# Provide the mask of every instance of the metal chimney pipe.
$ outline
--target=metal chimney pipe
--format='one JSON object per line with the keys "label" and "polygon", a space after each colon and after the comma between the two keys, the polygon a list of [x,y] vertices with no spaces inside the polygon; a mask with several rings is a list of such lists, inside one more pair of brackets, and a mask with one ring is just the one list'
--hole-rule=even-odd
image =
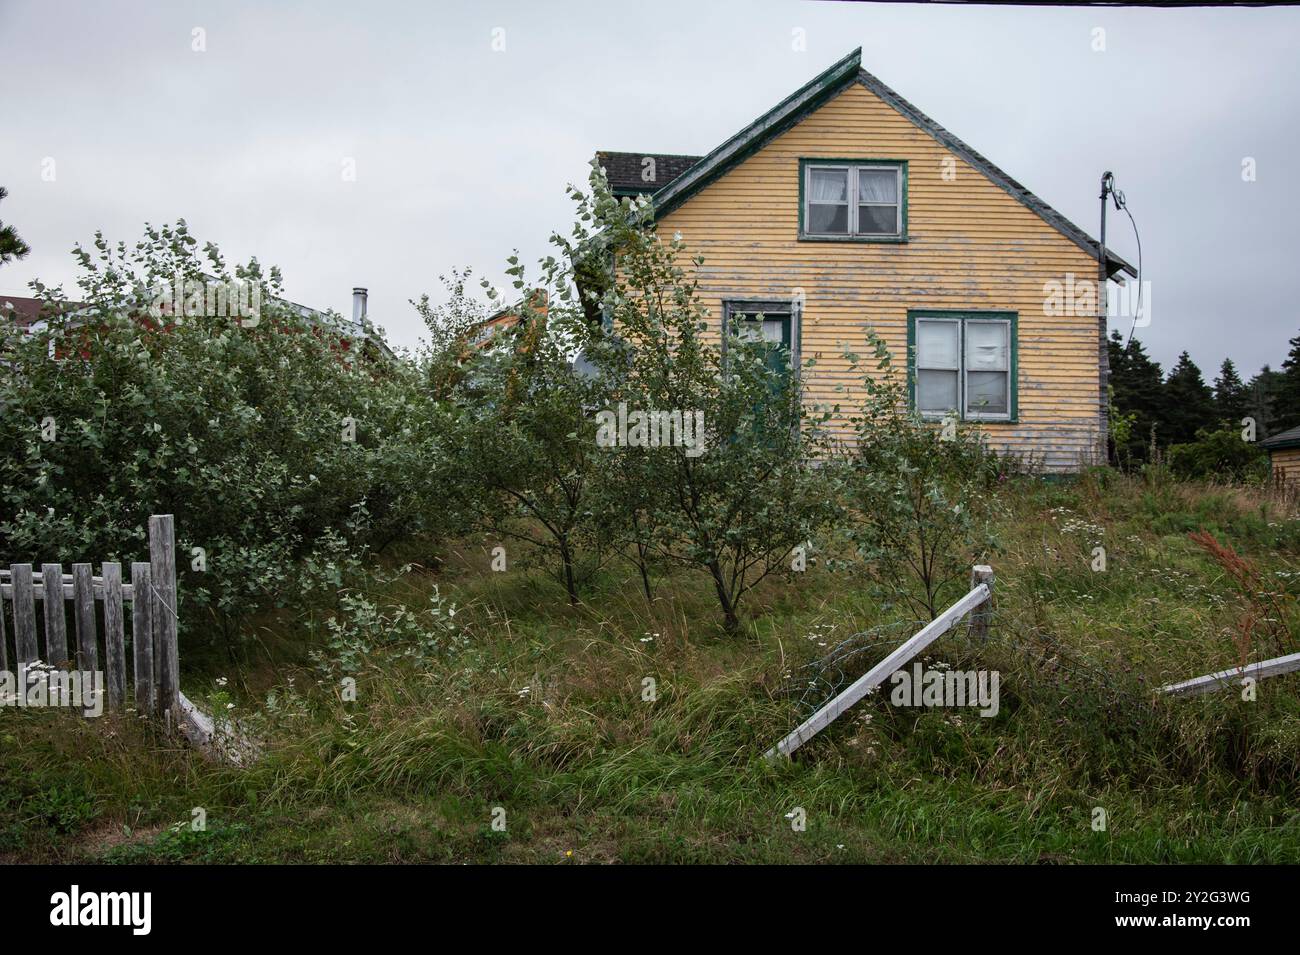
{"label": "metal chimney pipe", "polygon": [[359,324],[365,320],[367,313],[367,289],[362,287],[353,287],[352,319],[354,323]]}

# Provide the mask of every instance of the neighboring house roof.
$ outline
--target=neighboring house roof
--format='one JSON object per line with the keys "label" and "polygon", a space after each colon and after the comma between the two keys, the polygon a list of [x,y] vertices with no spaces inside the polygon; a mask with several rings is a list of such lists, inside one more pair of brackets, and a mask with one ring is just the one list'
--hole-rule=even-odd
{"label": "neighboring house roof", "polygon": [[605,171],[611,190],[615,196],[635,196],[643,193],[652,194],[668,185],[697,163],[701,157],[695,156],[642,152],[619,152],[602,150],[596,153],[596,160]]}
{"label": "neighboring house roof", "polygon": [[[20,328],[30,328],[43,320],[43,310],[46,305],[45,300],[37,298],[4,295],[0,295],[0,322],[11,321]],[[81,308],[81,303],[69,303],[66,308],[71,311]]]}
{"label": "neighboring house roof", "polygon": [[1300,427],[1296,427],[1272,436],[1260,442],[1260,446],[1269,450],[1276,450],[1300,447]]}
{"label": "neighboring house roof", "polygon": [[[862,85],[953,153],[981,172],[992,181],[1093,257],[1098,257],[1098,242],[990,161],[937,123],[861,67],[861,48],[858,48],[703,157],[654,194],[656,216],[668,213],[854,83]],[[1136,279],[1137,269],[1107,248],[1106,252],[1108,277],[1123,272]]]}
{"label": "neighboring house roof", "polygon": [[[282,299],[275,299],[290,308],[312,325],[333,327],[346,336],[373,343],[383,356],[390,360],[396,357],[383,338],[374,330],[366,325],[338,315],[332,316],[327,312]],[[18,328],[36,331],[42,327],[44,300],[36,298],[0,295],[0,322],[13,321]],[[85,307],[83,303],[68,302],[66,306],[67,313],[74,314]]]}

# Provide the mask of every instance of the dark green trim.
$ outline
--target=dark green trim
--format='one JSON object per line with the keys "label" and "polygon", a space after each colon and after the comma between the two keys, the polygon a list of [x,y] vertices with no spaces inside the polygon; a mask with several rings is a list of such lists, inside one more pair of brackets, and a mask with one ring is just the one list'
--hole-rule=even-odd
{"label": "dark green trim", "polygon": [[[797,240],[803,242],[858,242],[903,244],[908,241],[908,161],[904,159],[854,158],[832,158],[811,157],[799,159],[798,214],[798,225]],[[808,166],[838,166],[850,165],[859,166],[901,166],[900,186],[901,192],[900,233],[893,235],[805,235],[804,220],[805,206],[804,197]]]}
{"label": "dark green trim", "polygon": [[792,358],[801,357],[802,319],[801,309],[792,300],[770,299],[723,299],[721,348],[724,353],[728,330],[731,326],[732,316],[736,314],[753,314],[760,313],[787,316],[789,320],[787,324],[787,339],[784,343],[791,352]]}
{"label": "dark green trim", "polygon": [[[960,420],[986,425],[1011,424],[1018,423],[1018,313],[1014,311],[994,311],[963,309],[909,309],[907,315],[907,393],[909,408],[916,411],[915,387],[916,367],[916,322],[918,318],[957,319],[963,321],[1010,321],[1010,352],[1009,371],[1010,383],[1009,418],[967,418],[964,406],[958,409]],[[962,350],[962,364],[964,364],[964,344]]]}
{"label": "dark green trim", "polygon": [[703,157],[697,164],[655,194],[654,212],[656,216],[666,215],[697,192],[764,147],[774,138],[795,125],[843,90],[857,81],[861,63],[861,51],[859,47],[789,96]]}

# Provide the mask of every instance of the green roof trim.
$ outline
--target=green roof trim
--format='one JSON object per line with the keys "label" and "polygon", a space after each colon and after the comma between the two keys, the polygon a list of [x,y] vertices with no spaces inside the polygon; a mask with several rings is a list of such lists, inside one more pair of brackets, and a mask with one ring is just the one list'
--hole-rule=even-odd
{"label": "green roof trim", "polygon": [[[1095,259],[1099,250],[1098,242],[986,158],[930,118],[867,71],[861,68],[861,51],[859,47],[710,152],[683,174],[653,195],[655,216],[663,216],[678,207],[699,191],[748,158],[855,82],[862,85],[950,151],[971,165]],[[1122,272],[1136,279],[1137,269],[1107,248],[1107,275],[1112,276]]]}
{"label": "green roof trim", "polygon": [[752,155],[778,135],[786,131],[855,81],[860,69],[861,51],[859,47],[789,96],[702,158],[699,162],[654,195],[655,215],[667,214],[703,188]]}

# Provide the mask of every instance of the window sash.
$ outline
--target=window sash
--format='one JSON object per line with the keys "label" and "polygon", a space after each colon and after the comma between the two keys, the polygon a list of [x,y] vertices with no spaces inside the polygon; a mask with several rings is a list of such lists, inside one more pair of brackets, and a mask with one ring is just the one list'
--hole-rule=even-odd
{"label": "window sash", "polygon": [[[917,411],[925,417],[941,417],[956,409],[964,420],[1008,421],[1012,416],[1012,376],[1015,372],[1013,358],[1013,323],[1008,319],[954,317],[950,318],[927,317],[915,319],[915,371],[913,400]],[[955,362],[945,360],[925,347],[925,329],[941,325],[955,326],[957,336]],[[937,383],[954,375],[957,379],[956,407],[947,409],[923,407],[921,378],[928,372],[926,391],[934,392]],[[994,404],[972,404],[978,391],[985,390],[995,375],[1003,379],[998,401]],[[996,340],[990,342],[988,332],[996,327],[1001,333]]]}
{"label": "window sash", "polygon": [[[805,235],[822,236],[897,237],[902,235],[903,184],[901,164],[831,164],[809,163],[805,168],[803,224]],[[861,171],[892,171],[895,178],[895,201],[889,202],[861,198]],[[847,180],[846,202],[833,202],[814,199],[814,171],[829,172],[843,172]],[[847,205],[847,231],[815,231],[812,227],[812,210],[814,206],[841,208]],[[866,230],[862,229],[862,209],[893,209],[893,231]]]}
{"label": "window sash", "polygon": [[[805,225],[808,231],[812,232],[813,214],[813,207],[821,207],[836,210],[844,209],[845,230],[841,231],[819,231],[813,234],[826,235],[851,235],[854,227],[853,216],[851,207],[854,195],[852,168],[847,166],[816,165],[808,167],[806,188],[807,206],[805,213]],[[843,192],[843,199],[817,199],[814,184],[819,179],[826,180],[825,174],[819,177],[817,173],[838,173]]]}

